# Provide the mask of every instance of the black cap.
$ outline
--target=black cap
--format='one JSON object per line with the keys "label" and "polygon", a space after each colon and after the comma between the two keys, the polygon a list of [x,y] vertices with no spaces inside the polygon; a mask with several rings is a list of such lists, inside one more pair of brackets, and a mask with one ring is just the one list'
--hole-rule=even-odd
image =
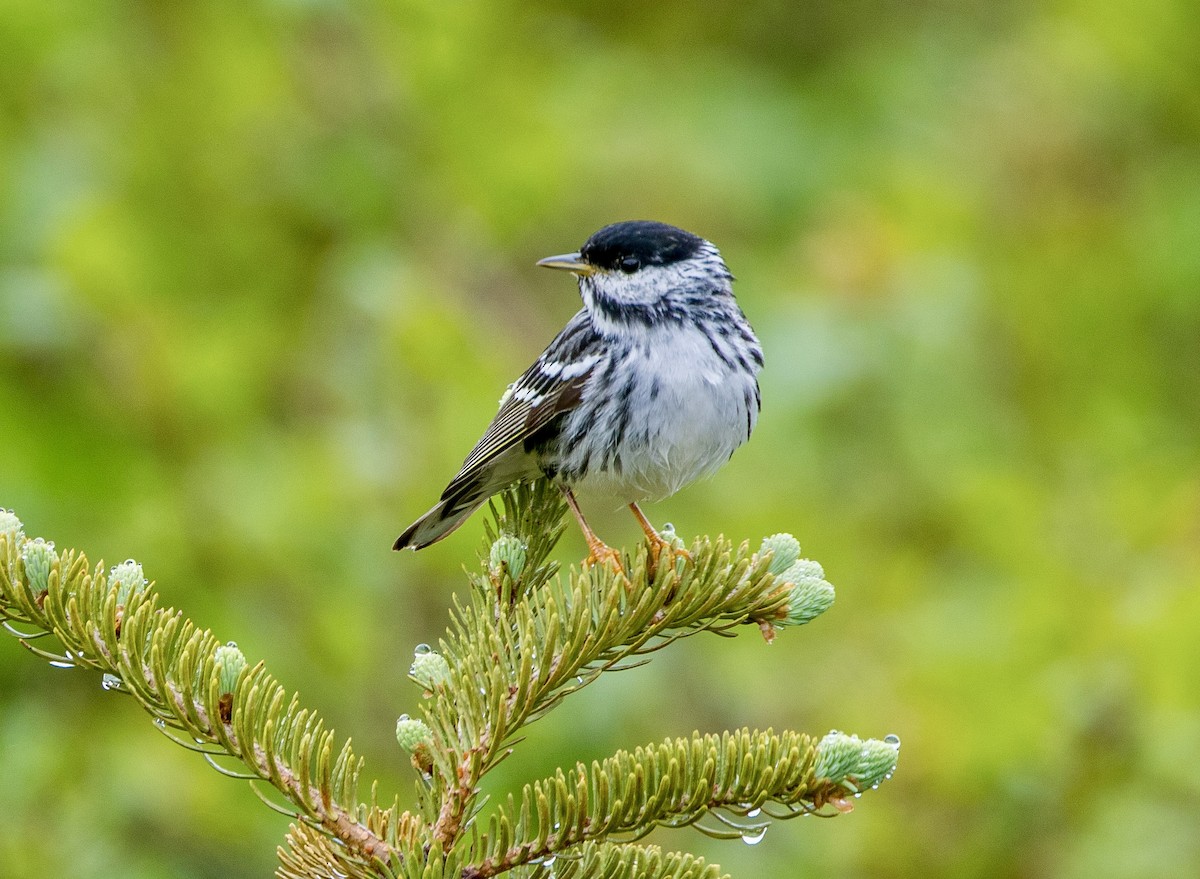
{"label": "black cap", "polygon": [[604,227],[591,236],[579,251],[584,261],[598,268],[623,271],[631,273],[645,265],[667,265],[693,257],[699,252],[704,242],[702,238],[677,227],[656,221],[639,220],[620,222]]}

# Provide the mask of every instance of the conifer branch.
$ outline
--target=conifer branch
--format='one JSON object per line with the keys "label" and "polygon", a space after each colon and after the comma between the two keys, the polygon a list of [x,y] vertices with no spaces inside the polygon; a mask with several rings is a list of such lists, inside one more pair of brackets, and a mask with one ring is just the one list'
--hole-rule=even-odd
{"label": "conifer branch", "polygon": [[[526,785],[518,803],[510,801],[493,815],[478,845],[484,856],[469,879],[484,879],[582,843],[630,835],[641,836],[656,826],[683,827],[721,809],[735,817],[719,819],[731,830],[721,835],[753,838],[761,835],[767,822],[753,820],[769,802],[776,805],[775,818],[817,813],[828,804],[845,809],[849,797],[880,779],[852,773],[873,771],[856,762],[848,775],[832,778],[818,772],[830,768],[819,762],[817,743],[803,734],[743,731],[671,740],[632,752],[622,751],[609,758]],[[883,742],[885,762],[895,749]],[[863,742],[855,743],[862,755]]]}
{"label": "conifer branch", "polygon": [[[317,826],[361,858],[388,861],[394,853],[395,843],[371,831],[345,803],[356,803],[361,763],[348,742],[335,749],[334,736],[315,713],[299,707],[298,696],[289,696],[261,664],[249,669],[236,647],[221,644],[209,630],[200,630],[178,610],[160,608],[153,585],[142,578],[140,565],[130,561],[106,571],[102,563],[91,569],[85,556],[72,550],[56,554],[52,543],[25,540],[17,527],[0,530],[0,617],[22,644],[60,667],[74,666],[103,672],[105,688],[131,694],[172,739],[209,755],[222,755],[238,759],[254,776],[273,785],[292,804],[294,817]],[[60,654],[32,644],[31,640],[50,634],[63,646]],[[182,741],[168,730],[177,730],[191,741]]]}
{"label": "conifer branch", "polygon": [[[642,879],[729,879],[716,865],[706,863],[703,859],[684,853],[663,852],[658,846],[644,845],[586,842],[575,853],[559,855],[555,859],[541,862],[542,875],[556,879]],[[548,870],[553,864],[553,874]]]}
{"label": "conifer branch", "polygon": [[[510,795],[481,823],[480,781],[509,754],[526,726],[607,671],[630,668],[677,639],[706,631],[728,635],[749,624],[771,639],[779,628],[807,623],[830,606],[834,592],[817,563],[799,558],[799,545],[788,535],[773,535],[756,550],[723,539],[696,538],[689,556],[666,554],[652,570],[644,548],[625,559],[623,572],[599,566],[561,575],[550,554],[562,532],[563,504],[551,484],[540,482],[506,491],[493,505],[480,565],[465,599],[455,598],[449,627],[437,650],[419,645],[409,674],[426,695],[418,718],[401,715],[396,736],[422,777],[414,810],[379,803],[374,785],[367,803],[358,800],[362,760],[264,669],[160,601],[136,562],[91,568],[84,555],[26,537],[16,516],[0,510],[0,623],[32,652],[50,662],[102,671],[106,688],[132,695],[171,740],[195,751],[222,774],[249,780],[266,804],[296,819],[279,851],[279,876],[297,879],[322,876],[481,879],[510,874],[558,879],[718,879],[716,866],[636,842],[655,827],[695,826],[710,835],[758,839],[771,819],[849,811],[849,798],[889,778],[896,764],[898,740],[864,740],[834,732],[817,741],[803,734],[741,731],[671,740],[559,771]],[[256,782],[270,783],[287,806],[264,795]],[[60,652],[43,646],[42,638],[58,639]]]}
{"label": "conifer branch", "polygon": [[[456,604],[450,631],[440,646],[453,673],[434,692],[424,711],[442,760],[434,760],[435,787],[444,793],[433,832],[445,848],[451,848],[468,823],[465,819],[480,777],[506,756],[515,733],[569,695],[632,657],[656,650],[679,638],[702,631],[723,631],[748,621],[783,620],[787,614],[791,586],[770,574],[771,553],[752,554],[746,542],[735,548],[728,540],[703,538],[692,544],[690,564],[681,557],[651,573],[644,547],[627,566],[628,574],[599,566],[551,580],[539,574],[554,543],[546,541],[525,552],[517,576],[495,564],[490,548],[484,566],[487,573],[475,576],[471,604]],[[537,519],[500,515],[498,540],[513,537],[524,547],[534,546],[531,538],[551,530]],[[554,490],[547,483],[521,489],[530,498],[516,507],[559,516],[562,509],[545,496]],[[536,586],[521,579],[530,565]],[[505,595],[520,596],[509,604]]]}

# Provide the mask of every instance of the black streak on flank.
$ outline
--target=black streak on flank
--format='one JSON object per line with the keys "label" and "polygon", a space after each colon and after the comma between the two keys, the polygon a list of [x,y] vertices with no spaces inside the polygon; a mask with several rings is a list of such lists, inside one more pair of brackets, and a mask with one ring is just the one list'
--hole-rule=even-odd
{"label": "black streak on flank", "polygon": [[734,366],[734,362],[730,358],[723,349],[721,345],[713,335],[708,335],[707,339],[714,353],[721,362],[727,369],[732,370]]}

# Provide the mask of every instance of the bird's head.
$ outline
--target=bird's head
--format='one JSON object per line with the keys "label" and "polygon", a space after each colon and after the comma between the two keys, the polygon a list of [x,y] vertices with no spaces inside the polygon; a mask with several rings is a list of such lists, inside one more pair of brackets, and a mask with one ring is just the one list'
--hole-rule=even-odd
{"label": "bird's head", "polygon": [[591,236],[578,252],[549,257],[538,262],[540,266],[569,271],[577,275],[585,305],[597,320],[604,324],[654,324],[695,319],[723,302],[732,301],[731,282],[733,278],[716,247],[705,239],[679,228],[660,222],[640,220],[616,223],[603,228]]}

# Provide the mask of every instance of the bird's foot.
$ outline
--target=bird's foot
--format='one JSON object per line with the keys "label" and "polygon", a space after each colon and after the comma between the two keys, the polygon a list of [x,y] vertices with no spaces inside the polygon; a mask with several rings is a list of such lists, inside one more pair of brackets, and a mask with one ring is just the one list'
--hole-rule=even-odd
{"label": "bird's foot", "polygon": [[589,548],[589,554],[582,564],[585,569],[596,564],[602,564],[614,570],[627,577],[620,553],[599,539],[586,521],[573,494],[567,485],[559,485],[565,500],[579,524]]}
{"label": "bird's foot", "polygon": [[588,541],[589,547],[589,554],[583,563],[585,568],[598,564],[604,565],[624,575],[625,571],[620,552],[597,539]]}
{"label": "bird's foot", "polygon": [[658,569],[659,559],[666,552],[673,566],[675,556],[681,556],[688,561],[692,561],[692,556],[683,546],[683,541],[676,536],[672,525],[666,524],[661,533],[657,530],[641,510],[637,503],[629,503],[629,508],[634,515],[646,536],[649,554],[648,575],[652,581]]}
{"label": "bird's foot", "polygon": [[679,544],[678,538],[666,539],[656,532],[647,531],[647,543],[649,555],[648,576],[652,581],[657,573],[660,561],[665,556],[668,566],[673,567],[676,557],[682,557],[689,563],[693,561],[693,555]]}

